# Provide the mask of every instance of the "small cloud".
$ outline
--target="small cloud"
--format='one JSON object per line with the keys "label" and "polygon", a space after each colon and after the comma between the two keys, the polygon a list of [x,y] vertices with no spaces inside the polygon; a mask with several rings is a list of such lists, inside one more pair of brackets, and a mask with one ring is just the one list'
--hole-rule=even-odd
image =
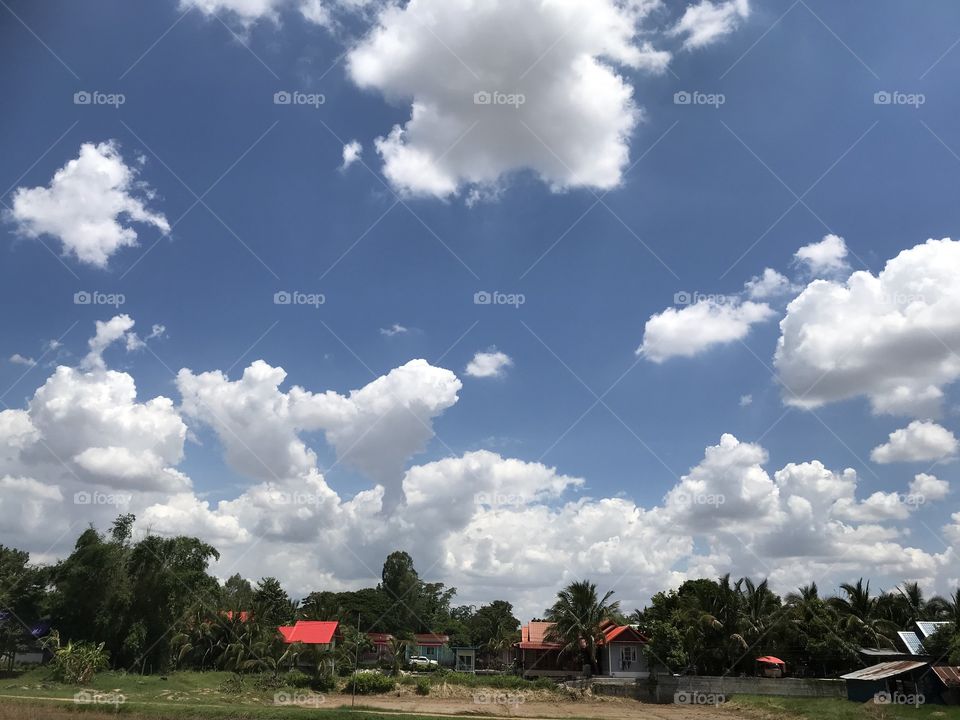
{"label": "small cloud", "polygon": [[874,462],[883,464],[895,462],[917,462],[938,461],[955,455],[960,445],[952,432],[936,423],[927,421],[913,421],[906,427],[890,433],[888,442],[873,449],[870,456]]}
{"label": "small cloud", "polygon": [[405,334],[410,332],[408,328],[399,324],[395,323],[389,328],[381,328],[380,331],[381,334],[387,337],[392,337],[401,334]]}
{"label": "small cloud", "polygon": [[513,366],[513,361],[509,356],[502,352],[497,351],[492,347],[488,352],[477,352],[464,371],[468,376],[477,378],[500,377],[505,373],[506,368]]}
{"label": "small cloud", "polygon": [[747,394],[741,396],[739,400],[739,407],[745,407],[751,405],[753,402],[753,398],[751,394]]}
{"label": "small cloud", "polygon": [[160,324],[153,324],[150,333],[143,339],[146,341],[157,338],[161,339],[166,337],[166,329],[164,325]]}
{"label": "small cloud", "polygon": [[14,353],[8,360],[12,363],[32,367],[37,364],[35,360],[30,357],[26,357],[18,353]]}
{"label": "small cloud", "polygon": [[834,275],[849,269],[846,259],[848,253],[848,249],[843,238],[834,234],[828,234],[819,242],[809,244],[800,248],[794,256],[796,262],[804,264],[814,276]]}
{"label": "small cloud", "polygon": [[666,33],[671,36],[686,36],[683,42],[683,47],[688,50],[702,47],[712,44],[735,30],[750,13],[749,0],[732,0],[716,3],[709,0],[702,0],[698,3],[689,5],[677,24]]}
{"label": "small cloud", "polygon": [[347,169],[355,162],[360,159],[362,152],[362,144],[356,140],[352,140],[344,145],[342,153],[342,163],[340,167],[341,172]]}
{"label": "small cloud", "polygon": [[797,289],[786,276],[771,268],[765,268],[762,274],[754,277],[745,283],[744,288],[749,298],[753,300],[763,300],[784,295]]}

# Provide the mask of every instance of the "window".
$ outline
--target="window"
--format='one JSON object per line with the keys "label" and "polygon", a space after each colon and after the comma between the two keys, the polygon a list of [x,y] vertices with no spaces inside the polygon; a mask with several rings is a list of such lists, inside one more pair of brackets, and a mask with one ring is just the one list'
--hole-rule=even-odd
{"label": "window", "polygon": [[637,662],[638,657],[637,648],[631,645],[627,646],[621,647],[620,652],[620,664],[622,670],[628,670],[633,663]]}

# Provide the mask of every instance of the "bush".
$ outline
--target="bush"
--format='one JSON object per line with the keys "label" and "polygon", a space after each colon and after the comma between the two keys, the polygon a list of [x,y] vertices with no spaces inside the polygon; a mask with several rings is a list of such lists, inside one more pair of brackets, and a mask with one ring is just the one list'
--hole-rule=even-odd
{"label": "bush", "polygon": [[418,678],[416,684],[415,691],[417,695],[425,696],[429,695],[431,687],[429,679],[425,678]]}
{"label": "bush", "polygon": [[329,692],[335,690],[337,685],[336,676],[331,673],[324,673],[312,679],[309,684],[311,689],[318,692]]}
{"label": "bush", "polygon": [[235,673],[220,684],[219,689],[220,692],[228,695],[235,695],[243,692],[245,688],[243,675]]}
{"label": "bush", "polygon": [[65,646],[56,648],[52,664],[53,673],[55,678],[66,683],[82,685],[88,684],[96,672],[106,669],[108,665],[108,654],[104,647],[104,642],[97,645],[87,642],[69,643]]}
{"label": "bush", "polygon": [[311,684],[311,677],[305,673],[299,670],[294,669],[287,672],[284,678],[286,685],[296,688],[305,688]]}
{"label": "bush", "polygon": [[375,672],[365,672],[363,673],[356,673],[350,676],[344,689],[344,693],[354,693],[362,695],[375,694],[389,692],[393,690],[395,686],[395,679]]}

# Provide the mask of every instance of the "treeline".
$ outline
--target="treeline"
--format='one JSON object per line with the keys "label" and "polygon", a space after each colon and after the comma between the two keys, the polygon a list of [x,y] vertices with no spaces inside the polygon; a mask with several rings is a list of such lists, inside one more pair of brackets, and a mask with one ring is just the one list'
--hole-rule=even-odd
{"label": "treeline", "polygon": [[[43,636],[51,650],[72,643],[94,658],[81,666],[105,665],[138,672],[157,672],[174,668],[230,670],[240,672],[276,672],[283,668],[312,666],[317,676],[336,668],[350,668],[357,652],[372,649],[365,633],[380,632],[395,636],[390,654],[400,661],[415,632],[436,632],[448,635],[452,645],[479,647],[481,665],[503,668],[521,626],[510,603],[501,599],[479,607],[455,605],[456,589],[421,580],[408,553],[398,551],[387,556],[378,586],[347,592],[317,591],[300,600],[292,599],[276,578],[265,577],[252,584],[237,574],[221,583],[208,572],[210,562],[220,558],[216,549],[196,538],[147,536],[135,543],[132,538],[133,515],[121,515],[104,534],[91,527],[80,535],[71,554],[53,566],[32,566],[28,553],[0,545],[0,655],[12,666],[14,653],[34,648]],[[646,608],[625,615],[609,593],[600,597],[594,584],[584,581],[563,588],[544,617],[555,623],[554,640],[595,667],[605,620],[635,624],[650,640],[645,652],[654,669],[709,675],[754,672],[757,656],[774,655],[787,662],[790,674],[829,677],[863,666],[857,652],[864,647],[896,649],[896,631],[910,629],[914,621],[937,620],[952,622],[924,643],[928,654],[960,665],[960,589],[949,598],[926,597],[916,583],[906,583],[891,591],[872,594],[868,581],[842,585],[838,596],[823,597],[814,583],[781,597],[769,589],[767,581],[731,580],[730,576],[685,581],[677,590],[657,593]],[[336,652],[311,656],[315,649],[284,644],[276,628],[300,620],[340,620],[342,640]]]}
{"label": "treeline", "polygon": [[674,671],[707,675],[755,673],[755,658],[770,654],[785,661],[791,675],[830,677],[863,667],[858,651],[862,648],[884,648],[897,651],[897,631],[910,629],[915,621],[950,621],[923,644],[925,651],[935,659],[960,664],[960,638],[956,633],[960,619],[960,589],[949,598],[935,597],[926,598],[917,583],[905,583],[891,591],[872,594],[869,581],[841,584],[839,595],[822,597],[815,582],[781,598],[769,589],[766,579],[758,584],[746,577],[733,583],[728,575],[715,580],[702,579],[685,581],[676,591],[656,593],[647,609],[636,611],[632,618],[650,638],[648,654],[651,664]]}
{"label": "treeline", "polygon": [[[299,601],[291,598],[275,577],[265,577],[253,584],[236,574],[222,584],[208,572],[210,563],[220,558],[217,549],[196,538],[147,536],[135,543],[132,538],[133,515],[121,515],[104,534],[91,527],[80,535],[71,554],[53,566],[31,566],[28,553],[0,545],[0,655],[12,666],[14,653],[36,647],[39,637],[52,634],[56,645],[71,642],[103,647],[101,652],[113,668],[142,672],[166,671],[172,667],[245,671],[272,671],[283,665],[303,665],[305,648],[284,646],[276,627],[300,620],[339,620],[346,642],[341,643],[341,652],[366,649],[366,632],[389,632],[397,637],[397,650],[401,652],[415,632],[447,633],[454,644],[478,646],[490,658],[516,641],[520,625],[509,602],[495,601],[479,608],[453,605],[456,589],[421,580],[408,553],[395,551],[386,559],[378,586],[349,592],[316,591]],[[338,658],[307,658],[318,667],[330,667]]]}

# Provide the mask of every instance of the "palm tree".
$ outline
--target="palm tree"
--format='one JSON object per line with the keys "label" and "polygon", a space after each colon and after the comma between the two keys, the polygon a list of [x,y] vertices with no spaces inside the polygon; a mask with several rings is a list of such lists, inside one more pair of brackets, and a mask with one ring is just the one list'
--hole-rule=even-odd
{"label": "palm tree", "polygon": [[561,654],[577,653],[587,660],[594,672],[599,671],[597,649],[603,638],[601,624],[619,610],[619,601],[609,602],[614,591],[609,591],[599,599],[596,585],[586,580],[572,583],[560,591],[554,604],[546,613],[546,619],[553,624],[545,639],[550,642],[556,642],[562,645]]}
{"label": "palm tree", "polygon": [[865,584],[862,578],[854,584],[845,583],[840,586],[846,597],[835,597],[830,600],[831,604],[840,616],[840,626],[860,641],[872,643],[874,647],[895,647],[891,637],[897,628],[893,622],[882,616],[879,598],[870,596],[869,580]]}
{"label": "palm tree", "polygon": [[757,643],[769,630],[774,616],[780,609],[780,599],[769,589],[767,578],[757,585],[749,578],[744,578],[736,583],[736,588],[741,596],[739,624],[741,628],[739,635],[746,641]]}
{"label": "palm tree", "polygon": [[949,603],[943,598],[939,596],[934,596],[929,599],[924,599],[924,593],[917,582],[907,582],[896,588],[907,610],[907,622],[903,623],[902,627],[906,627],[911,623],[916,621],[933,620],[948,609]]}

